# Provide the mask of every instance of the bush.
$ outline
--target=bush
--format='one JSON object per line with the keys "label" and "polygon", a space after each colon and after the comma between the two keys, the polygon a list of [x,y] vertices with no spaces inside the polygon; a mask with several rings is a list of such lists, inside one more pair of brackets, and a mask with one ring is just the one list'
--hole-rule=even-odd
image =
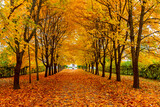
{"label": "bush", "polygon": [[[140,71],[139,73],[140,77],[143,77],[151,79],[160,79],[160,64],[154,64],[148,65],[148,66],[141,63],[139,65],[139,71]],[[121,67],[120,71],[122,75],[133,75],[132,62],[130,61],[125,61],[127,62],[123,62],[121,65]],[[112,71],[112,73],[116,73],[116,69],[115,66],[113,66]],[[106,66],[106,72],[109,72],[109,66]],[[99,67],[99,71],[102,71],[102,67],[100,65]]]}
{"label": "bush", "polygon": [[160,64],[153,64],[149,65],[147,68],[143,68],[140,73],[140,76],[147,78],[154,79],[160,79]]}
{"label": "bush", "polygon": [[126,75],[133,75],[132,66],[132,62],[130,61],[124,61],[126,62],[122,62],[121,67],[121,74]]}
{"label": "bush", "polygon": [[[44,72],[46,68],[44,67],[46,66],[38,66],[38,71],[40,72]],[[32,68],[31,71],[31,72],[36,73],[36,68]],[[28,67],[28,69],[29,69],[29,68]]]}
{"label": "bush", "polygon": [[2,66],[4,67],[0,67],[0,77],[10,77],[14,75],[14,67],[11,66],[11,67]]}

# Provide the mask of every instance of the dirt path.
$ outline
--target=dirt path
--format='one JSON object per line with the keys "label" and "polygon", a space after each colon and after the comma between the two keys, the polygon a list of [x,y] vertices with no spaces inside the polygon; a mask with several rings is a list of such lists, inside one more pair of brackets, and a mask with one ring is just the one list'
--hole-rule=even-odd
{"label": "dirt path", "polygon": [[[107,80],[107,78],[103,78],[84,71],[82,70],[70,70],[66,69],[55,75],[44,78],[44,73],[40,73],[40,81],[36,82],[36,75],[32,75],[32,82],[30,85],[28,82],[28,76],[21,76],[20,80],[21,82],[21,89],[17,90],[13,90],[12,87],[13,78],[0,80],[0,106],[12,106],[10,107],[17,106],[29,106],[27,107],[40,106],[44,107],[53,106],[62,107],[66,106],[77,107],[83,107],[81,106],[90,107],[95,107],[103,106],[101,107],[112,106],[129,106],[134,107],[139,105],[142,106],[160,106],[160,85],[157,81],[154,85],[153,82],[146,83],[146,81],[145,81],[141,83],[143,87],[142,89],[136,90],[132,88],[132,83],[131,79],[127,77],[122,79],[124,81],[120,82],[116,82],[114,77],[113,80]],[[152,83],[152,89],[149,89],[149,88]]]}

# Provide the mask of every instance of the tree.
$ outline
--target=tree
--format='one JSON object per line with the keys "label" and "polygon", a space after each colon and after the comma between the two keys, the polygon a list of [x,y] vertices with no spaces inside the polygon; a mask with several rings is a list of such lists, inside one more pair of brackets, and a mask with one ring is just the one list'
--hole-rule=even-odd
{"label": "tree", "polygon": [[[141,10],[140,12],[140,16],[138,21],[139,25],[137,26],[138,28],[137,32],[138,32],[137,36],[135,33],[135,29],[136,29],[134,25],[135,22],[133,20],[134,15],[133,12],[133,2],[128,0],[128,4],[129,10],[128,9],[129,13],[128,11],[129,16],[128,20],[130,31],[130,36],[131,46],[132,62],[134,76],[134,80],[133,87],[135,88],[139,88],[139,76],[138,65],[140,49],[142,38],[143,27],[145,23],[148,19],[150,19],[149,17],[155,17],[153,16],[152,16],[154,11],[157,7],[159,4],[159,2],[158,1],[154,1],[153,4],[148,1],[144,0],[143,1],[139,1],[139,5]],[[154,32],[150,34],[147,36],[145,36],[143,37],[147,37],[155,33],[159,33],[158,32]],[[148,18],[146,19],[145,17],[147,14],[148,12],[149,14]],[[147,5],[148,3],[149,7],[147,7]],[[145,18],[146,20],[144,21]]]}
{"label": "tree", "polygon": [[[44,9],[45,10],[42,10],[44,14],[43,15],[44,20],[41,20],[40,24],[41,28],[40,33],[40,37],[39,39],[41,44],[40,49],[41,47],[41,59],[46,68],[45,75],[46,78],[48,74],[51,75],[52,73],[52,75],[57,73],[57,64],[59,56],[59,53],[58,53],[60,46],[61,48],[62,43],[66,37],[66,29],[68,29],[68,24],[66,20],[64,8],[61,7],[61,2],[57,1],[56,4],[58,4],[55,8],[55,5],[51,5],[48,3]],[[54,66],[54,71],[53,69]],[[48,71],[49,69],[49,72]]]}
{"label": "tree", "polygon": [[[36,13],[33,13],[34,9],[36,5],[36,0],[34,0],[30,3],[32,3],[31,8],[28,7],[29,2],[25,2],[21,1],[18,2],[13,0],[10,0],[9,4],[6,4],[3,9],[8,8],[7,6],[9,6],[10,10],[10,12],[8,16],[1,15],[1,17],[3,17],[4,22],[5,22],[2,34],[3,35],[7,34],[8,36],[5,38],[7,43],[12,49],[13,51],[16,55],[16,63],[14,79],[14,89],[18,89],[20,88],[19,83],[19,75],[22,63],[22,59],[24,55],[25,50],[27,45],[26,44],[31,40],[34,35],[36,31],[36,26],[35,26],[27,39],[27,35],[26,37],[28,26],[28,22],[32,20],[31,16],[35,14],[39,14],[40,11],[40,8],[36,9],[38,10]],[[34,22],[38,22],[39,21],[38,17]],[[23,8],[26,7],[25,10],[22,11],[22,7]],[[16,11],[20,11],[18,13],[14,12]],[[19,24],[22,23],[23,23],[23,25]],[[41,1],[42,0],[38,1],[41,2]],[[21,28],[22,26],[23,28],[23,29]],[[19,28],[21,29],[18,29]]]}

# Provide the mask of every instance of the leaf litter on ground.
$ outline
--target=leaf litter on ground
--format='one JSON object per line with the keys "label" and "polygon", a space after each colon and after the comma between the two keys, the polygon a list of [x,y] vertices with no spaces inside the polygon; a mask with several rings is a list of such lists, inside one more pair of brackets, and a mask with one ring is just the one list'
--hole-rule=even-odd
{"label": "leaf litter on ground", "polygon": [[8,106],[12,107],[16,106],[20,106],[31,107],[35,106],[39,107],[44,106],[55,106],[59,107],[67,106],[80,107],[84,106],[95,107],[101,107],[99,106],[105,107],[109,106],[114,107],[119,107],[124,106],[135,107],[137,106],[142,107],[151,106],[156,107],[160,106],[160,82],[156,81],[149,81],[145,79],[140,78],[140,89],[136,89],[132,88],[133,80],[131,76],[122,76],[122,81],[120,82],[115,81],[116,77],[113,76],[112,80],[108,80],[107,77],[104,78],[100,76],[94,75],[88,72],[84,72],[82,69],[73,70],[66,69],[52,76],[44,77],[44,73],[40,73],[40,80],[36,82],[36,76],[34,73],[32,76],[32,84],[28,83],[28,75],[20,76],[20,83],[21,89],[17,90],[13,90],[13,78],[8,78],[0,79],[0,105],[3,107]]}

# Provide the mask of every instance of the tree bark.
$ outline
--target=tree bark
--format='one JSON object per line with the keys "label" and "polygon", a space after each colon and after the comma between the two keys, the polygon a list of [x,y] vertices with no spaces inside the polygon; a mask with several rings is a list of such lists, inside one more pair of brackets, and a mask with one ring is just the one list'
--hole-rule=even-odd
{"label": "tree bark", "polygon": [[[36,29],[35,32],[35,55],[36,67],[37,77],[37,81],[39,81],[39,75],[38,62],[38,42],[36,33]],[[35,24],[37,25],[39,21],[39,16],[42,3],[42,0],[40,0],[38,5],[37,18]]]}
{"label": "tree bark", "polygon": [[48,66],[46,66],[45,75],[46,78],[47,76],[48,70]]}
{"label": "tree bark", "polygon": [[115,45],[115,41],[113,41],[113,46],[115,59],[116,73],[116,79],[117,81],[121,81],[120,74],[120,64],[118,60],[117,62],[118,57],[117,59],[117,49]]}
{"label": "tree bark", "polygon": [[109,78],[111,81],[112,73],[112,66],[113,58],[114,57],[110,56],[110,73]]}
{"label": "tree bark", "polygon": [[86,70],[87,72],[87,68],[88,66],[86,62],[86,64]]}
{"label": "tree bark", "polygon": [[14,87],[12,88],[16,89],[20,89],[19,81],[19,77],[22,63],[22,59],[24,52],[25,51],[19,52],[19,45],[17,50],[16,48],[16,65],[15,69],[14,82]]}
{"label": "tree bark", "polygon": [[60,72],[61,67],[59,63],[58,66],[58,72]]}
{"label": "tree bark", "polygon": [[49,75],[51,75],[51,66],[49,66]]}
{"label": "tree bark", "polygon": [[19,80],[19,75],[20,69],[19,71],[20,68],[16,66],[15,70],[14,81],[14,89],[20,89]]}
{"label": "tree bark", "polygon": [[117,77],[116,75],[117,81],[121,81],[120,74],[120,64],[119,62],[116,66],[116,71]]}
{"label": "tree bark", "polygon": [[96,70],[95,75],[99,75],[98,67],[98,63],[99,64],[97,60],[96,61]]}
{"label": "tree bark", "polygon": [[105,67],[103,63],[102,66],[102,77],[105,77]]}
{"label": "tree bark", "polygon": [[52,67],[52,76],[54,74],[53,65]]}
{"label": "tree bark", "polygon": [[54,74],[58,73],[57,72],[57,67],[56,69],[57,63],[54,63]]}
{"label": "tree bark", "polygon": [[91,65],[91,71],[93,75],[94,73],[94,62],[92,62]]}
{"label": "tree bark", "polygon": [[30,48],[28,44],[28,51],[29,63],[29,83],[31,83],[31,69],[30,56]]}
{"label": "tree bark", "polygon": [[[53,67],[53,63],[54,59],[53,54],[53,48],[51,48],[51,60],[50,64],[52,72],[52,76],[54,74],[53,70],[54,72]],[[53,46],[53,45],[52,44],[52,46]]]}
{"label": "tree bark", "polygon": [[90,71],[90,63],[89,65],[89,73]]}
{"label": "tree bark", "polygon": [[133,88],[139,88],[139,76],[138,65],[138,61],[134,63],[133,66],[134,79]]}
{"label": "tree bark", "polygon": [[103,47],[104,49],[103,48],[103,52],[104,50],[103,55],[104,53],[103,58],[102,71],[102,77],[105,77],[105,61],[106,55],[105,50],[106,52],[105,48]]}
{"label": "tree bark", "polygon": [[35,56],[36,68],[37,77],[37,81],[39,81],[39,77],[38,64],[38,42],[36,32],[35,34]]}
{"label": "tree bark", "polygon": [[[45,77],[47,77],[49,64],[49,60],[48,57],[49,59],[48,53],[48,45],[46,43],[47,46],[45,46],[46,50],[45,48],[46,53],[45,57],[46,61],[46,66]],[[46,40],[47,40],[47,39],[46,38]]]}

